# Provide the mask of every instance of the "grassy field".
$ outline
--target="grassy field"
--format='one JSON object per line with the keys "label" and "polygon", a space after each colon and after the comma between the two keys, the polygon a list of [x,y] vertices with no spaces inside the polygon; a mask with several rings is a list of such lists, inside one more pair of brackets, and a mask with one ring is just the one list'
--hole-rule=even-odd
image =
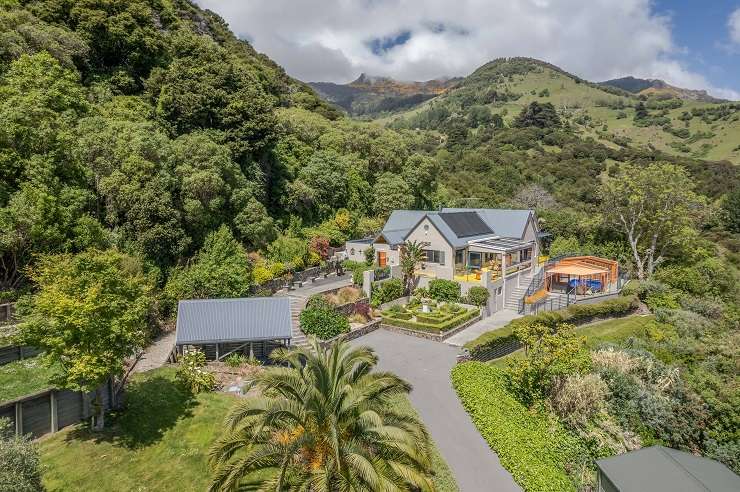
{"label": "grassy field", "polygon": [[[210,477],[207,461],[207,450],[220,432],[222,421],[237,398],[219,393],[206,393],[192,397],[173,384],[174,371],[171,367],[138,375],[132,383],[127,393],[128,409],[120,415],[113,418],[111,427],[102,433],[90,433],[82,424],[41,440],[42,462],[44,466],[44,483],[48,491],[104,490],[109,491],[202,491],[207,488]],[[435,447],[433,457],[436,474],[434,480],[439,492],[456,492],[457,488],[451,474]],[[412,406],[406,401],[398,403],[412,412]]]}
{"label": "grassy field", "polygon": [[[589,348],[594,348],[604,342],[619,343],[641,332],[648,323],[655,318],[652,316],[635,315],[586,325],[577,328],[577,333],[582,336],[586,336],[586,342]],[[518,350],[504,357],[490,361],[489,364],[503,368],[511,358],[520,358],[524,357],[524,350]]]}
{"label": "grassy field", "polygon": [[42,364],[40,358],[36,357],[13,362],[0,366],[0,402],[11,400],[20,397],[37,392],[46,388],[50,387],[49,380],[54,374],[56,370],[47,367]]}

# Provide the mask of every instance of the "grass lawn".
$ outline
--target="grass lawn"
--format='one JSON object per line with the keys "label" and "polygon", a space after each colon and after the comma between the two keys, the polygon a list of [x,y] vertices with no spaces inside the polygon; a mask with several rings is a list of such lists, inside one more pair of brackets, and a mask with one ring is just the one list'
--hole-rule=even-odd
{"label": "grass lawn", "polygon": [[[111,417],[111,427],[100,434],[90,432],[81,424],[41,440],[41,455],[44,468],[44,484],[49,491],[75,490],[138,491],[204,491],[210,482],[210,471],[207,464],[207,450],[220,432],[223,420],[237,398],[219,393],[206,393],[192,397],[173,384],[174,368],[164,368],[137,375],[127,391],[128,407],[121,415]],[[435,448],[433,452],[436,475],[434,480],[440,492],[458,491],[451,473]],[[408,402],[398,402],[404,408],[413,409]]]}
{"label": "grass lawn", "polygon": [[0,366],[0,402],[7,401],[43,390],[51,386],[49,382],[50,377],[54,375],[55,371],[53,368],[49,368],[43,365],[40,358],[36,357],[13,362]]}
{"label": "grass lawn", "polygon": [[[586,337],[586,342],[589,348],[595,348],[600,344],[605,342],[618,343],[623,341],[634,335],[639,334],[647,324],[655,318],[651,316],[632,315],[630,316],[584,325],[576,329],[577,334]],[[524,357],[524,351],[521,349],[501,358],[493,360],[488,363],[494,366],[503,368],[507,366],[507,361],[512,358],[520,358]]]}

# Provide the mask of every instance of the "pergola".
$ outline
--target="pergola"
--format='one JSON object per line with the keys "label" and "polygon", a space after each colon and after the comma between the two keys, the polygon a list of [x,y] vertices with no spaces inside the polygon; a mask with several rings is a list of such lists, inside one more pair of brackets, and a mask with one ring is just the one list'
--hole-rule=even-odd
{"label": "pergola", "polygon": [[589,290],[599,292],[606,290],[609,285],[616,282],[618,274],[618,265],[617,261],[590,256],[583,256],[563,259],[554,265],[546,268],[545,273],[545,287],[547,291],[552,291],[555,286],[565,286],[567,291],[576,288],[576,293],[584,293]]}

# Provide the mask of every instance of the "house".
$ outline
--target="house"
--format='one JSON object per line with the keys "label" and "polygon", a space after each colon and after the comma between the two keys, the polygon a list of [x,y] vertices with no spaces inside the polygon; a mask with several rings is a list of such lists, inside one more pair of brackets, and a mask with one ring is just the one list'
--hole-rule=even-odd
{"label": "house", "polygon": [[407,241],[416,241],[423,244],[426,256],[417,273],[420,278],[420,285],[425,285],[430,279],[437,278],[459,281],[465,291],[473,285],[484,285],[501,299],[492,305],[496,309],[502,307],[502,301],[510,296],[520,284],[520,278],[524,272],[531,272],[533,263],[540,251],[540,233],[535,212],[530,210],[443,208],[439,211],[397,210],[391,214],[382,230],[372,244],[375,251],[376,262],[381,266],[394,266],[400,263],[400,247]]}
{"label": "house", "polygon": [[654,446],[599,460],[596,462],[598,470],[598,492],[605,492],[728,492],[740,490],[740,477],[724,465],[713,460],[696,456],[689,453],[661,446]]}
{"label": "house", "polygon": [[358,262],[365,262],[366,258],[365,254],[366,250],[372,248],[375,238],[372,237],[348,241],[345,244],[345,249],[346,259]]}
{"label": "house", "polygon": [[175,350],[178,355],[189,350],[202,350],[208,360],[220,360],[232,353],[239,353],[265,359],[273,349],[283,346],[289,346],[292,336],[290,299],[286,297],[255,297],[251,298],[184,300],[179,301],[176,328]]}

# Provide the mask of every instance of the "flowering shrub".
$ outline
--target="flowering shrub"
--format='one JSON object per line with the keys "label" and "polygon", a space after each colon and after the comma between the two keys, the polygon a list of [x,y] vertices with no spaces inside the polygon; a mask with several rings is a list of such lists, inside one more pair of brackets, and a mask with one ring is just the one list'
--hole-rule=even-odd
{"label": "flowering shrub", "polygon": [[198,393],[212,390],[215,386],[215,376],[204,369],[206,364],[205,353],[198,351],[192,351],[182,355],[176,375],[178,381],[192,393]]}

